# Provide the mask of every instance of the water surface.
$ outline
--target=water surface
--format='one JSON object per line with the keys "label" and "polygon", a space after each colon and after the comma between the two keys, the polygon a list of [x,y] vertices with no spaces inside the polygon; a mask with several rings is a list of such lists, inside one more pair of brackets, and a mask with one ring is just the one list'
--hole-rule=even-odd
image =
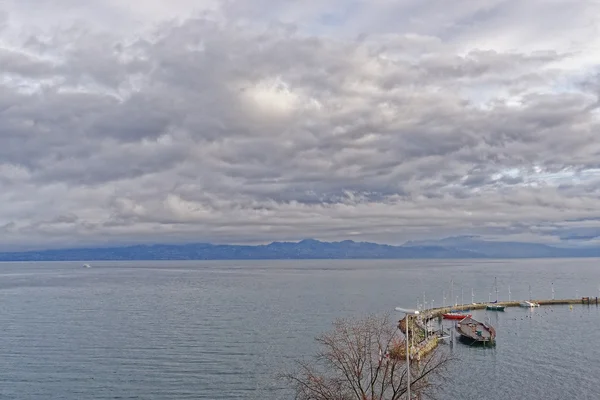
{"label": "water surface", "polygon": [[[531,284],[533,298],[551,298],[551,282],[557,297],[597,296],[600,283],[599,259],[570,260],[432,261],[349,261],[345,260],[202,262],[101,262],[86,270],[81,263],[0,263],[0,399],[111,399],[122,398],[155,399],[289,399],[289,395],[273,377],[295,358],[315,352],[314,336],[329,328],[333,318],[393,310],[395,306],[416,307],[424,293],[428,303],[440,306],[454,279],[454,297],[470,302],[473,287],[476,301],[487,301],[496,276],[501,300],[507,299],[510,284],[513,299],[528,298]],[[599,399],[600,347],[593,341],[600,326],[600,312],[594,305],[530,310],[513,308],[504,313],[476,311],[475,318],[488,319],[498,330],[498,343],[494,349],[476,349],[457,344],[452,350],[457,360],[449,371],[450,379],[444,387],[443,399],[485,398],[490,399]]]}

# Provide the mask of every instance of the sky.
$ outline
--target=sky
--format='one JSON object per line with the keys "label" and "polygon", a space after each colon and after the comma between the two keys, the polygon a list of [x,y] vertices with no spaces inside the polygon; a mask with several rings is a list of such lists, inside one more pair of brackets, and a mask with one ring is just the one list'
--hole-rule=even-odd
{"label": "sky", "polygon": [[143,0],[3,0],[0,9],[0,250],[148,243],[257,243],[304,239],[373,241],[392,244],[457,235],[477,235],[489,240],[527,241],[563,245],[595,245],[600,243],[600,2],[591,0],[286,0]]}

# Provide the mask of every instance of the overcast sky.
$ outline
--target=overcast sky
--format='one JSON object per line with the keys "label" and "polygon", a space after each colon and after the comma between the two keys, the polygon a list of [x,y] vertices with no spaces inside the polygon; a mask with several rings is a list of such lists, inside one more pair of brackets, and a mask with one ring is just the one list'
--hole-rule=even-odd
{"label": "overcast sky", "polygon": [[411,240],[470,234],[496,240],[594,244],[600,235],[600,3],[593,0],[224,0],[5,0],[0,2],[0,229],[2,250],[89,245],[171,242],[255,243],[312,238],[327,240],[354,239],[396,244]]}

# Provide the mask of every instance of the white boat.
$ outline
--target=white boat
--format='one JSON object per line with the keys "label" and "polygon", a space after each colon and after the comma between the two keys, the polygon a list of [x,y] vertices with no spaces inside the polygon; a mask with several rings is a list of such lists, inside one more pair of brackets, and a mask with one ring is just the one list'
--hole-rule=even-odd
{"label": "white boat", "polygon": [[92,267],[88,264],[83,264],[83,268],[90,268]]}
{"label": "white boat", "polygon": [[523,301],[519,304],[521,308],[522,307],[530,308],[539,307],[540,305],[532,300],[530,299],[532,298],[531,291],[531,287],[529,284],[529,294],[530,300],[528,301]]}
{"label": "white boat", "polygon": [[532,301],[522,301],[519,305],[521,306],[519,307],[532,308],[541,306],[537,303]]}

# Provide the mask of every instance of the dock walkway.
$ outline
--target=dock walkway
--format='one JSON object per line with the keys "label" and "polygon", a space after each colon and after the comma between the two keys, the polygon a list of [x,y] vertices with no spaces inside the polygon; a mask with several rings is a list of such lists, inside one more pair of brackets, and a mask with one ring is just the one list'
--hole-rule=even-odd
{"label": "dock walkway", "polygon": [[[454,310],[463,311],[463,310],[484,309],[490,304],[494,304],[507,307],[519,307],[521,302],[522,301],[503,301],[496,303],[491,303],[487,302],[483,303],[476,303],[466,304],[444,307],[440,307],[424,310],[420,313],[427,319],[430,319],[440,317],[444,314]],[[584,297],[577,299],[557,299],[535,300],[530,301],[537,303],[541,306],[548,305],[571,305],[575,304],[590,305],[599,305],[599,297]]]}
{"label": "dock walkway", "polygon": [[[475,303],[458,305],[447,307],[440,307],[422,310],[419,315],[421,321],[411,321],[409,328],[410,334],[416,336],[417,344],[410,347],[410,358],[417,361],[435,349],[440,341],[441,333],[428,336],[425,332],[427,328],[427,321],[436,318],[441,318],[443,314],[453,311],[463,311],[477,309],[485,309],[490,304],[494,304],[506,307],[520,307],[521,301],[505,301],[503,302],[491,303],[487,302],[483,303]],[[529,300],[533,302],[537,303],[541,306],[556,305],[570,305],[577,304],[598,306],[599,302],[599,297],[583,297],[578,299]],[[398,325],[402,333],[406,333],[406,325],[407,315],[400,321]],[[396,350],[397,356],[405,357],[404,345],[400,345]],[[495,330],[492,335],[495,336]]]}

